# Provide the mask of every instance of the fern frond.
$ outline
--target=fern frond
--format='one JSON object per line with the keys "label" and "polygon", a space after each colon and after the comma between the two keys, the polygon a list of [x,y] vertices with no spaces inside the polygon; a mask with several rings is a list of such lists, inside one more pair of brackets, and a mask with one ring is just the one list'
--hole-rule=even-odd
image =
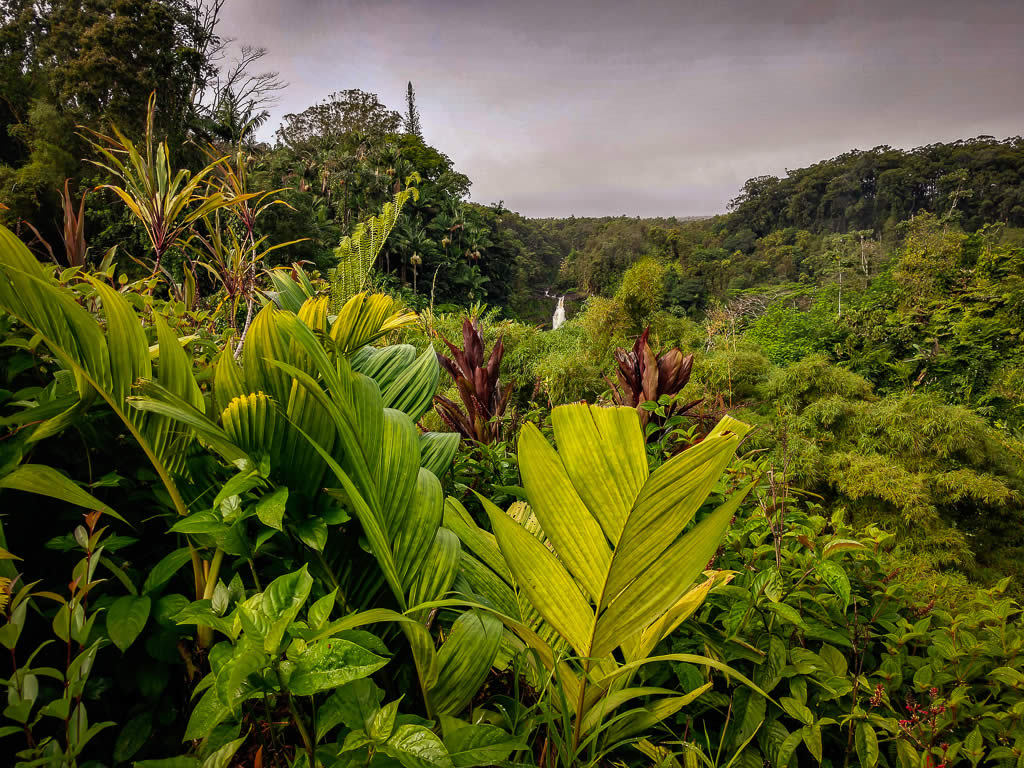
{"label": "fern frond", "polygon": [[5,577],[0,577],[0,612],[5,610],[10,600],[12,587],[12,579]]}
{"label": "fern frond", "polygon": [[393,201],[385,204],[380,214],[358,224],[350,237],[343,238],[335,252],[338,262],[331,274],[330,311],[336,314],[350,298],[365,289],[373,266],[388,236],[394,228],[402,208],[409,199],[418,200],[419,193],[417,187],[409,186],[394,195]]}

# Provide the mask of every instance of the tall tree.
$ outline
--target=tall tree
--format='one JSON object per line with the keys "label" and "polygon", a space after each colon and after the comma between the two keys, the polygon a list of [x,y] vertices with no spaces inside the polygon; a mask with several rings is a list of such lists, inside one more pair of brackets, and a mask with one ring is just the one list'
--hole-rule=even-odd
{"label": "tall tree", "polygon": [[156,118],[158,131],[173,140],[184,137],[193,114],[195,99],[213,75],[210,54],[219,42],[214,32],[216,18],[210,19],[208,5],[201,0],[55,0],[41,5],[46,33],[40,40],[37,55],[40,66],[45,70],[48,89],[58,109],[73,112],[79,122],[96,127],[110,121],[135,135],[144,130],[148,94],[157,89],[159,109]]}
{"label": "tall tree", "polygon": [[406,109],[406,114],[404,117],[404,132],[422,138],[422,130],[419,113],[415,103],[415,95],[412,83],[409,81],[407,86]]}
{"label": "tall tree", "polygon": [[0,219],[16,226],[20,219],[28,220],[52,242],[58,235],[61,204],[59,192],[68,176],[76,187],[86,170],[78,161],[87,150],[76,134],[75,125],[106,131],[113,122],[129,135],[138,136],[144,128],[149,93],[158,91],[157,132],[178,145],[189,135],[195,115],[196,99],[216,70],[211,56],[221,43],[215,32],[220,0],[11,0],[0,3],[0,138],[0,200],[7,208]]}
{"label": "tall tree", "polygon": [[286,114],[277,135],[281,142],[292,149],[298,149],[306,145],[313,144],[325,147],[333,147],[350,137],[363,137],[374,138],[399,132],[403,117],[397,112],[388,108],[380,102],[377,95],[357,89],[350,89],[332,94],[325,100],[297,114]]}

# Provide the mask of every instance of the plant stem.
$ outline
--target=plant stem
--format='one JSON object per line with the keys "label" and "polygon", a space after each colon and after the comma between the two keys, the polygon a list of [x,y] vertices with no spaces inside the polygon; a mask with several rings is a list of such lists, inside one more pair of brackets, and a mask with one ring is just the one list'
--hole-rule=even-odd
{"label": "plant stem", "polygon": [[[213,595],[218,579],[219,572],[224,554],[223,549],[217,548],[210,564],[209,572],[205,581],[205,586],[201,599],[208,600],[212,599]],[[212,627],[204,626],[200,625],[198,629],[198,640],[201,648],[208,648],[212,643]]]}
{"label": "plant stem", "polygon": [[192,563],[196,600],[201,599],[205,589],[205,585],[203,579],[203,567],[198,552],[190,539],[189,542],[190,558]]}
{"label": "plant stem", "polygon": [[212,599],[218,578],[224,554],[223,549],[217,548],[211,561],[208,578],[207,577],[202,599]]}
{"label": "plant stem", "polygon": [[248,303],[247,314],[244,327],[234,354],[236,360],[240,359],[243,349],[245,339],[251,323],[253,306],[253,300],[250,296]]}
{"label": "plant stem", "polygon": [[300,714],[296,706],[292,695],[285,686],[280,671],[279,667],[275,662],[275,671],[279,684],[286,696],[291,714],[295,725],[301,736],[309,761],[311,768],[316,768],[315,752],[314,746]]}

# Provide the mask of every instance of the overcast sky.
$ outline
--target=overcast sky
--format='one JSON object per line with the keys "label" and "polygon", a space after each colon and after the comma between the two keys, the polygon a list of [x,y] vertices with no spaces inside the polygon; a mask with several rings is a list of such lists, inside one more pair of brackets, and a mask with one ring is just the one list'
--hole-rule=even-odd
{"label": "overcast sky", "polygon": [[801,167],[855,148],[867,149],[882,144],[906,148],[984,134],[1003,138],[1024,132],[1024,0],[850,0],[846,2],[757,0],[562,2],[558,0],[428,0],[399,2],[388,0],[226,0],[220,33],[270,50],[263,63],[290,83],[272,114],[268,137],[285,113],[298,112],[338,90],[357,88],[377,93],[385,104],[402,111],[407,80],[414,83],[426,141],[446,153],[473,182],[471,199],[484,203],[498,202],[529,216],[606,215],[680,216],[722,213],[747,178]]}

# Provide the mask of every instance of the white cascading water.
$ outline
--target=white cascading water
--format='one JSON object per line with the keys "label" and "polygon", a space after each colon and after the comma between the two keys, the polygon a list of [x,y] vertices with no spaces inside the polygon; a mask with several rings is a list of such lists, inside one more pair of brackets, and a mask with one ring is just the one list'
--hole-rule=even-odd
{"label": "white cascading water", "polygon": [[554,330],[559,328],[565,321],[564,296],[558,298],[558,303],[553,316],[552,323],[552,329]]}

